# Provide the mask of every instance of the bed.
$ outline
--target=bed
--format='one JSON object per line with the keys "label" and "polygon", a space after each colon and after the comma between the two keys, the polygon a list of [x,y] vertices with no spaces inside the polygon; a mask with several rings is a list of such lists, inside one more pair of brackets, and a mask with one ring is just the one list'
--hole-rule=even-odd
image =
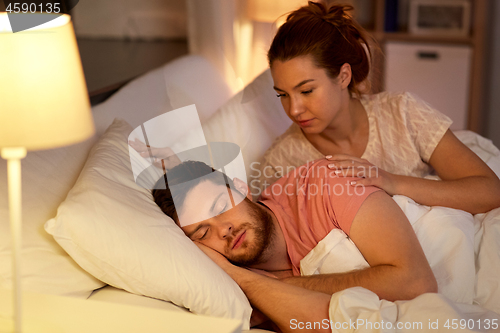
{"label": "bed", "polygon": [[[131,132],[149,120],[173,110],[196,107],[205,140],[209,142],[234,142],[240,147],[248,182],[255,178],[256,164],[275,138],[286,130],[290,123],[272,89],[272,81],[269,71],[264,72],[240,92],[234,93],[213,66],[201,56],[189,55],[178,59],[135,79],[102,104],[92,107],[97,135],[82,143],[64,148],[29,153],[23,163],[23,256],[25,264],[23,278],[25,289],[36,292],[142,306],[175,311],[240,319],[244,330],[249,330],[250,304],[237,285],[186,238],[154,204],[148,191],[137,186],[133,177],[127,141]],[[423,330],[447,331],[456,328],[473,331],[495,330],[500,324],[500,209],[474,216],[464,212],[438,207],[423,207],[404,197],[395,197],[396,201],[409,217],[438,280],[440,294],[422,296],[407,302],[383,302],[364,288],[352,288],[333,295],[330,307],[330,323],[334,331],[394,331],[398,322],[404,323],[397,331],[413,331],[416,327],[404,327],[405,323],[420,322]],[[356,249],[341,235],[333,233],[304,260],[302,270],[310,274],[353,269],[353,265],[363,265],[362,258],[356,257]],[[10,286],[10,260],[7,198],[4,192],[0,197],[0,286]],[[471,132],[464,131],[456,134],[496,172],[500,175],[500,152],[487,140]],[[362,320],[380,323],[378,327],[341,325]],[[381,320],[394,324],[394,329],[380,326]],[[6,189],[6,176],[0,176],[1,187]],[[0,175],[6,175],[6,164],[2,161]],[[183,129],[175,138],[183,141]],[[356,259],[345,262],[345,256]]]}

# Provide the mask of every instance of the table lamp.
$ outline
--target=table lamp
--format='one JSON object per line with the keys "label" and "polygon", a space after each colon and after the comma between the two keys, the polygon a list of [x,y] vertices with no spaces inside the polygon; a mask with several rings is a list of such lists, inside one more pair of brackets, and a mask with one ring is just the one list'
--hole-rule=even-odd
{"label": "table lamp", "polygon": [[[73,27],[69,15],[54,15],[54,19],[36,27],[13,34],[7,13],[0,13],[0,61],[2,68],[0,75],[0,141],[1,157],[7,160],[9,205],[12,240],[11,244],[14,318],[14,333],[22,332],[21,273],[20,269],[21,257],[21,160],[26,156],[27,150],[34,150],[54,148],[72,144],[85,140],[94,133],[94,128],[87,91]],[[28,15],[51,15],[49,14],[26,13],[8,15],[23,15],[27,19],[38,19]]]}

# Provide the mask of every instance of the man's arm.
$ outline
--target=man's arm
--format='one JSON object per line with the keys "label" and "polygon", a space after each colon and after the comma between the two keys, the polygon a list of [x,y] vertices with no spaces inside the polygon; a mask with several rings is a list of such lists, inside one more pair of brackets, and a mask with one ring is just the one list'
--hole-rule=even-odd
{"label": "man's arm", "polygon": [[380,298],[393,301],[411,299],[423,293],[430,292],[437,292],[437,283],[416,236],[408,220],[397,204],[383,190],[370,195],[361,206],[353,221],[350,231],[350,237],[363,255],[371,267],[359,271],[337,274],[327,274],[286,278],[281,281],[297,286],[312,290],[330,294],[355,286],[360,286],[375,292]]}
{"label": "man's arm", "polygon": [[[277,325],[282,332],[296,332],[297,330],[293,323],[303,322],[315,322],[329,324],[329,304],[331,296],[327,294],[302,288],[292,285],[284,283],[276,279],[261,275],[244,268],[239,267],[232,264],[223,256],[214,250],[199,243],[195,243],[231,277],[241,288],[249,300],[251,304],[257,308]],[[331,332],[330,326],[322,325],[322,327],[311,330],[300,330],[300,332]]]}

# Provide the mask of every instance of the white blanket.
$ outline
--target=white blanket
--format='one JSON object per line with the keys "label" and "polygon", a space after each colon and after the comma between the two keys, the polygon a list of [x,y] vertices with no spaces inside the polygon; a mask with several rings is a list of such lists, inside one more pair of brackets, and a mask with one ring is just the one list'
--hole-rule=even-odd
{"label": "white blanket", "polygon": [[[352,288],[333,294],[330,303],[330,322],[316,323],[325,329],[326,325],[336,332],[500,332],[500,207],[485,214],[472,215],[463,211],[441,207],[429,207],[416,204],[413,200],[403,196],[394,196],[394,199],[405,213],[413,227],[420,242],[438,283],[438,294],[424,294],[412,300],[391,302],[379,299],[375,293],[360,287]],[[351,240],[339,229],[331,231],[301,262],[301,271],[302,275],[338,273],[369,267],[367,262]],[[461,131],[455,133],[459,139],[484,160],[494,172],[500,176],[500,151],[488,140],[470,131]],[[313,327],[314,323],[295,323],[297,327]]]}
{"label": "white blanket", "polygon": [[[410,301],[391,302],[379,299],[377,295],[370,291],[361,287],[349,289],[333,294],[330,304],[330,323],[322,323],[331,327],[334,332],[368,332],[423,331],[448,332],[458,329],[462,332],[500,331],[500,238],[500,208],[486,214],[472,215],[463,211],[441,207],[428,207],[419,205],[409,198],[395,195],[394,199],[406,214],[415,231],[437,280],[439,294],[424,294]],[[370,266],[352,242],[340,229],[334,229],[301,261],[301,272],[304,275],[346,272]]]}

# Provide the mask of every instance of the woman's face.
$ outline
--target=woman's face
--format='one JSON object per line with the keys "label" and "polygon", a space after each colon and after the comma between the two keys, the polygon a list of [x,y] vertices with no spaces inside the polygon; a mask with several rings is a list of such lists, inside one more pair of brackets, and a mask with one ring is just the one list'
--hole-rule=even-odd
{"label": "woman's face", "polygon": [[[336,117],[344,108],[348,108],[350,96],[347,88],[350,81],[350,68],[348,64],[343,66],[339,75],[336,79],[329,78],[325,69],[319,68],[314,64],[311,56],[301,56],[283,62],[277,60],[272,63],[271,71],[274,82],[274,87],[280,99],[284,109],[289,118],[300,126],[304,132],[311,134],[317,134],[323,132],[328,126],[333,125]],[[348,70],[348,80],[346,80],[346,75],[345,66]]]}

